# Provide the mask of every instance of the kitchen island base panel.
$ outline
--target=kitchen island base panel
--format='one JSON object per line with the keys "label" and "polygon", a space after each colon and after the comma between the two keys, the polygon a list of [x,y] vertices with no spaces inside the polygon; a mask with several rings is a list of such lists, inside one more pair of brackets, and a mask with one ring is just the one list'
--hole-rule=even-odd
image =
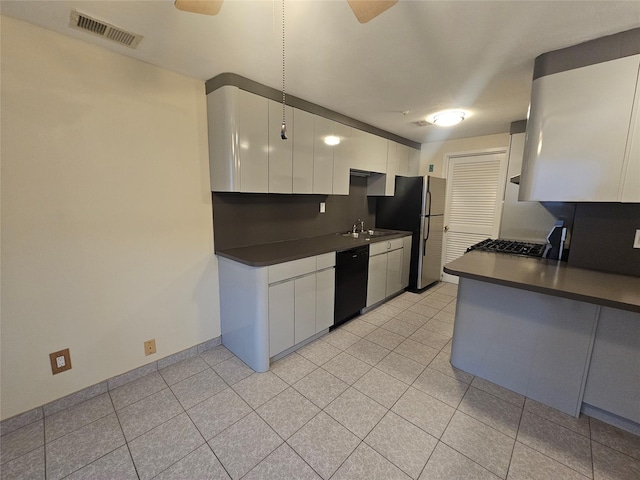
{"label": "kitchen island base panel", "polygon": [[587,416],[612,426],[631,433],[640,437],[640,424],[630,420],[611,413],[602,409],[596,407],[583,402],[581,409],[581,413]]}
{"label": "kitchen island base panel", "polygon": [[455,367],[538,401],[573,416],[579,415],[600,306],[592,304],[479,281],[460,277],[450,363]]}
{"label": "kitchen island base panel", "polygon": [[600,313],[594,346],[584,393],[583,402],[608,412],[614,412],[618,415],[633,422],[640,423],[640,313],[602,307]]}

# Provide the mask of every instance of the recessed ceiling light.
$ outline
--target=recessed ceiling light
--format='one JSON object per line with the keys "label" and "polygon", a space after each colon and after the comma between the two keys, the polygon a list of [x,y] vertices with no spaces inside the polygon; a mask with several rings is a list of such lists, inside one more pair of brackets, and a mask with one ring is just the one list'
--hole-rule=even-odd
{"label": "recessed ceiling light", "polygon": [[328,145],[333,146],[338,145],[340,142],[340,137],[331,135],[324,137],[324,143]]}
{"label": "recessed ceiling light", "polygon": [[427,120],[431,123],[435,125],[444,127],[456,125],[463,121],[467,115],[466,111],[458,110],[446,110],[434,114],[430,116]]}

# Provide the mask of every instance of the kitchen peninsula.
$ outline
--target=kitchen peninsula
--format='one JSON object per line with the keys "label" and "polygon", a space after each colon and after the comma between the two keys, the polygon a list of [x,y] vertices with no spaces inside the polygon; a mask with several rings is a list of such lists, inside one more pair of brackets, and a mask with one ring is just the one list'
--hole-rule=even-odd
{"label": "kitchen peninsula", "polygon": [[562,262],[477,251],[472,251],[444,266],[444,271],[460,278],[451,357],[451,363],[456,367],[575,416],[582,412],[636,432],[640,431],[640,277],[601,272],[572,266]]}

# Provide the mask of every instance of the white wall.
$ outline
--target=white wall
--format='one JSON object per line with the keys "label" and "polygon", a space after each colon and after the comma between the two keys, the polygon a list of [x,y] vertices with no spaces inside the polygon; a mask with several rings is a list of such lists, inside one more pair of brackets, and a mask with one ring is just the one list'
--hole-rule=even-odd
{"label": "white wall", "polygon": [[[427,143],[421,144],[420,169],[420,175],[431,175],[439,177],[445,176],[445,172],[443,172],[443,160],[446,154],[486,149],[509,146],[509,133],[491,135],[438,142]],[[434,172],[428,172],[428,168],[429,164],[434,164]]]}
{"label": "white wall", "polygon": [[[1,46],[1,183],[1,313],[1,419],[7,418],[137,367],[220,335],[217,266],[213,252],[211,197],[209,186],[205,92],[203,83],[7,17],[2,17]],[[49,353],[70,347],[73,369],[52,377]],[[156,338],[158,354],[144,357],[143,341]]]}

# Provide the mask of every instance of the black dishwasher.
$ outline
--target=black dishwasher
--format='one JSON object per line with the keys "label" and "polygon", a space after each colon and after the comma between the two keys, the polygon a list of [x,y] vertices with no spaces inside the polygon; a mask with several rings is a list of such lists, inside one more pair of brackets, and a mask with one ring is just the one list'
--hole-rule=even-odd
{"label": "black dishwasher", "polygon": [[335,281],[335,295],[334,328],[343,323],[360,312],[366,305],[369,251],[369,245],[364,246],[337,252],[336,256]]}

